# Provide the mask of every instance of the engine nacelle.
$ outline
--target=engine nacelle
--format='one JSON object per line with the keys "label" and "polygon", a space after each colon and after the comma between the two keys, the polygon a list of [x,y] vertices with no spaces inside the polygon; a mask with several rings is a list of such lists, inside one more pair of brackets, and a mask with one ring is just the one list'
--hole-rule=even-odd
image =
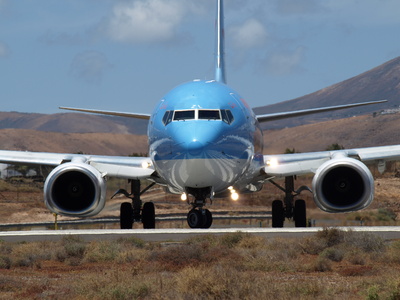
{"label": "engine nacelle", "polygon": [[77,163],[71,162],[62,164],[53,170],[46,179],[44,187],[44,198],[46,206],[53,212],[58,214],[68,216],[85,217],[98,214],[104,207],[105,203],[106,189],[106,184],[99,171],[93,167],[84,163]]}
{"label": "engine nacelle", "polygon": [[318,169],[313,179],[312,186],[313,188],[314,200],[318,207],[324,211],[334,213],[354,211],[365,208],[370,205],[373,199],[374,191],[374,180],[372,175],[368,168],[361,162],[355,159],[344,157],[330,160],[321,165]]}

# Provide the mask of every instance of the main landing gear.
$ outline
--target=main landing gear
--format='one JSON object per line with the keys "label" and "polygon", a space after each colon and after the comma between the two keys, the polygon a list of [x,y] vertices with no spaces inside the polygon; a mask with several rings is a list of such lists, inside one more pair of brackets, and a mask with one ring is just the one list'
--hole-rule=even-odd
{"label": "main landing gear", "polygon": [[306,227],[307,223],[306,212],[306,205],[305,201],[300,199],[295,201],[294,197],[298,195],[305,190],[311,191],[308,187],[302,186],[296,191],[294,191],[294,176],[285,177],[285,186],[284,188],[279,185],[270,179],[270,182],[280,189],[285,192],[285,198],[284,202],[280,200],[274,200],[272,203],[272,227],[279,228],[283,227],[285,218],[293,219],[295,223],[295,227]]}
{"label": "main landing gear", "polygon": [[190,228],[210,228],[213,220],[211,212],[207,209],[203,208],[206,203],[206,199],[210,194],[210,189],[207,188],[203,189],[188,189],[189,193],[194,196],[195,200],[190,204],[194,207],[187,213],[187,222]]}
{"label": "main landing gear", "polygon": [[132,202],[125,202],[121,204],[120,211],[120,229],[133,229],[133,222],[142,222],[144,229],[151,229],[155,228],[155,207],[153,202],[145,202],[142,207],[142,202],[140,196],[145,192],[155,185],[155,183],[151,184],[142,191],[141,190],[140,180],[130,180],[131,186],[131,193],[129,193],[123,189],[118,190],[111,198],[112,198],[118,194],[124,194],[128,198],[132,199]]}

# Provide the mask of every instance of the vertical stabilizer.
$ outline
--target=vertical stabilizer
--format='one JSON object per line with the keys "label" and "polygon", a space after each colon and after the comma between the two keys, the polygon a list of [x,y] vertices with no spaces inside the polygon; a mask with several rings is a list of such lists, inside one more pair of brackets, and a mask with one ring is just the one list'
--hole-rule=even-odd
{"label": "vertical stabilizer", "polygon": [[224,54],[224,21],[223,4],[223,0],[217,0],[217,6],[216,29],[216,43],[215,48],[216,46],[215,53],[215,80],[218,82],[226,83],[225,69]]}

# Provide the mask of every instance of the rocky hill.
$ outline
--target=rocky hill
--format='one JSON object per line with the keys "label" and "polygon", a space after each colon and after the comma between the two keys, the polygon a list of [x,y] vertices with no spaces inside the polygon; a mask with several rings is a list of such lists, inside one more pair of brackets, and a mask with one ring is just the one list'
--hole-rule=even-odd
{"label": "rocky hill", "polygon": [[47,132],[35,130],[21,129],[0,129],[0,150],[16,150],[42,152],[71,153],[79,153],[105,155],[127,156],[136,153],[147,153],[148,149],[147,142],[147,137],[144,135],[120,134],[110,133],[71,133]]}
{"label": "rocky hill", "polygon": [[259,107],[254,109],[257,114],[297,110],[308,108],[321,107],[385,99],[389,101],[383,104],[367,106],[351,109],[307,116],[306,117],[294,118],[276,122],[266,123],[264,128],[281,128],[289,126],[296,126],[302,124],[313,123],[325,120],[343,118],[367,114],[385,109],[396,108],[400,107],[400,56],[373,69],[354,77],[310,94],[291,100],[267,106]]}
{"label": "rocky hill", "polygon": [[32,113],[6,112],[0,112],[0,129],[26,129],[50,132],[71,133],[108,133],[131,134],[146,134],[148,121],[138,119],[107,116],[95,115],[91,114],[73,113],[42,114]]}
{"label": "rocky hill", "polygon": [[330,145],[338,143],[347,149],[354,148],[379,146],[390,145],[400,145],[400,113],[395,114],[379,115],[375,117],[368,115],[328,121],[313,124],[309,124],[281,129],[264,131],[264,154],[276,154],[283,153],[287,148],[294,149],[298,152],[323,151]]}

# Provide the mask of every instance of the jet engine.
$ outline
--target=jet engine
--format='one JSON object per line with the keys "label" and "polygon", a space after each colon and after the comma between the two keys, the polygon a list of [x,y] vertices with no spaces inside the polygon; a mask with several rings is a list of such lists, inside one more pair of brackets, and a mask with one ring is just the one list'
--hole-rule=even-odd
{"label": "jet engine", "polygon": [[84,163],[69,162],[60,165],[53,170],[46,179],[44,187],[44,197],[45,203],[49,209],[53,212],[61,215],[85,217],[95,215],[103,209],[105,203],[106,187],[105,181],[98,170],[91,166]]}
{"label": "jet engine", "polygon": [[314,196],[314,200],[317,206],[324,211],[334,213],[354,211],[366,208],[373,201],[374,187],[374,180],[372,175],[368,168],[361,162],[355,159],[344,157],[340,157],[327,161],[318,168],[313,180],[312,184]]}

